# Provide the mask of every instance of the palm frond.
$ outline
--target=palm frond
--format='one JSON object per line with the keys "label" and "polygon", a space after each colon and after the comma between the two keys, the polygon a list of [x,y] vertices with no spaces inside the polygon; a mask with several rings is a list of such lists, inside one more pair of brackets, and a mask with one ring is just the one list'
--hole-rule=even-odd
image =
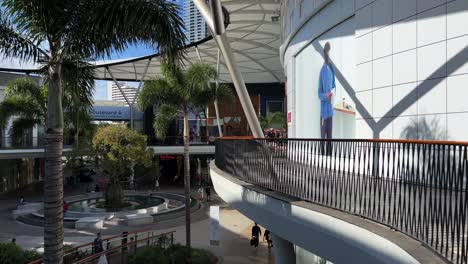
{"label": "palm frond", "polygon": [[172,81],[172,83],[164,79],[156,79],[154,80],[150,80],[145,82],[144,86],[138,97],[138,102],[139,108],[143,111],[149,107],[160,104],[175,105],[179,105],[183,104],[185,99],[184,95],[181,91]]}
{"label": "palm frond", "polygon": [[63,33],[68,27],[67,23],[70,18],[70,14],[73,9],[74,3],[76,1],[70,0],[3,0],[2,5],[9,17],[13,18],[12,20],[17,30],[35,43],[40,43],[47,39],[49,43],[60,45]]}
{"label": "palm frond", "polygon": [[218,102],[223,103],[233,103],[235,99],[235,96],[232,89],[228,86],[224,84],[219,84],[218,87],[215,87],[215,93],[216,97],[215,98]]}
{"label": "palm frond", "polygon": [[179,109],[173,106],[173,105],[162,104],[157,108],[157,112],[155,117],[153,121],[153,127],[155,131],[156,137],[160,139],[164,139],[165,136],[169,127],[171,121],[175,120],[176,117]]}
{"label": "palm frond", "polygon": [[84,62],[77,58],[67,58],[62,65],[62,70],[64,93],[64,108],[79,108],[87,111],[93,104],[94,84],[94,69],[90,67],[89,63]]}
{"label": "palm frond", "polygon": [[184,52],[181,48],[184,43],[183,23],[178,13],[179,11],[177,5],[164,0],[141,1],[129,0],[115,0],[111,1],[103,0],[97,0],[93,1],[75,1],[80,3],[75,5],[64,45],[67,50],[87,56],[98,55],[96,56],[109,55],[115,51],[120,52],[126,49],[129,44],[134,44],[138,41],[142,41],[147,44],[153,46],[157,44],[163,56],[163,58],[172,63],[177,62],[183,57]]}
{"label": "palm frond", "polygon": [[18,58],[22,60],[36,60],[40,55],[47,56],[47,53],[40,49],[35,43],[31,41],[27,38],[14,30],[13,25],[10,24],[8,20],[0,16],[0,53],[2,53],[4,57]]}
{"label": "palm frond", "polygon": [[10,117],[14,116],[18,116],[33,119],[42,119],[45,115],[42,106],[35,101],[30,98],[19,95],[13,95],[15,96],[6,97],[0,104],[0,126],[4,127]]}
{"label": "palm frond", "polygon": [[35,125],[39,123],[39,120],[33,118],[25,117],[21,117],[16,119],[12,122],[12,125],[9,131],[9,134],[15,144],[19,144],[21,143],[24,132],[28,129],[32,129]]}
{"label": "palm frond", "polygon": [[34,81],[29,78],[16,78],[8,83],[5,88],[4,92],[4,96],[9,97],[20,94],[25,97],[30,97],[35,100],[40,104],[45,104],[46,97],[44,97],[44,92],[42,88]]}
{"label": "palm frond", "polygon": [[186,75],[188,88],[191,88],[195,87],[195,89],[201,89],[201,90],[210,88],[209,87],[209,83],[214,80],[217,76],[217,72],[215,68],[208,64],[204,63],[193,63],[195,64],[191,65],[187,71]]}

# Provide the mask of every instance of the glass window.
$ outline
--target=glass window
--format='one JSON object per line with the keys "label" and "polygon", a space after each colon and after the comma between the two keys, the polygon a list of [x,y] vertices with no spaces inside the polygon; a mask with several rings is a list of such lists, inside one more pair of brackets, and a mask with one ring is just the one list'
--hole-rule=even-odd
{"label": "glass window", "polygon": [[266,104],[266,109],[267,115],[277,112],[279,112],[283,113],[283,102],[281,101],[267,101]]}

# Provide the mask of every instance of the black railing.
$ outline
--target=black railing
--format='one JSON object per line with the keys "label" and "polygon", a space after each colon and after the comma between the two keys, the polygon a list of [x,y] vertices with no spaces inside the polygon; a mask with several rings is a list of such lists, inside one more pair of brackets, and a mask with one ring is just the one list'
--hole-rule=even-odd
{"label": "black railing", "polygon": [[398,230],[426,244],[452,263],[468,263],[468,225],[467,220],[468,198],[466,191],[468,187],[468,144],[455,142],[439,142],[380,140],[338,140],[326,141],[315,139],[217,139],[216,144],[216,166],[220,169],[248,182],[288,195],[370,219]]}

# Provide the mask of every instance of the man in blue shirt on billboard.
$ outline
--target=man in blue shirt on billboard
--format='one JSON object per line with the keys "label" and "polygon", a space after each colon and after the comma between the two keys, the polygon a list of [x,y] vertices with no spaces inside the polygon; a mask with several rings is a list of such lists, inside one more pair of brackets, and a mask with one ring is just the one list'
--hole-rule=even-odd
{"label": "man in blue shirt on billboard", "polygon": [[[333,126],[332,121],[333,117],[333,113],[332,96],[334,95],[336,87],[335,84],[335,76],[334,72],[333,67],[329,59],[330,44],[327,42],[324,47],[324,57],[325,61],[322,67],[320,72],[318,90],[318,94],[320,101],[321,139],[332,139],[332,130]],[[331,154],[331,142],[327,147],[327,154]]]}

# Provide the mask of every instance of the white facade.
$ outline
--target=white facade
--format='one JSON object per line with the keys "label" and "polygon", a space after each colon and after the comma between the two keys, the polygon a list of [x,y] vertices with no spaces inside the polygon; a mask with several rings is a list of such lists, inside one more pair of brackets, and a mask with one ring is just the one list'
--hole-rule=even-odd
{"label": "white facade", "polygon": [[[107,98],[108,98],[113,101],[124,102],[126,103],[125,97],[123,95],[116,83],[114,82],[109,81],[108,83],[107,81]],[[128,100],[131,102],[133,102],[135,96],[137,91],[137,87],[132,87],[127,85],[123,82],[119,82],[120,87]]]}
{"label": "white facade", "polygon": [[185,32],[187,39],[187,43],[191,43],[199,41],[207,37],[208,35],[208,29],[206,24],[202,16],[195,5],[192,0],[184,0],[183,5],[183,20],[185,27]]}
{"label": "white facade", "polygon": [[[345,97],[345,103],[353,106],[354,137],[361,138],[399,139],[403,138],[455,140],[468,141],[468,0],[288,0],[283,0],[281,8],[282,44],[280,55],[287,77],[288,111],[291,117],[289,125],[289,137],[320,137],[320,108],[317,92],[319,72],[323,62],[323,46],[328,42],[331,47],[330,56],[334,65],[337,89],[334,104],[338,105]],[[334,129],[347,131],[347,127],[338,128],[334,121]],[[352,137],[343,132],[341,137]]]}

